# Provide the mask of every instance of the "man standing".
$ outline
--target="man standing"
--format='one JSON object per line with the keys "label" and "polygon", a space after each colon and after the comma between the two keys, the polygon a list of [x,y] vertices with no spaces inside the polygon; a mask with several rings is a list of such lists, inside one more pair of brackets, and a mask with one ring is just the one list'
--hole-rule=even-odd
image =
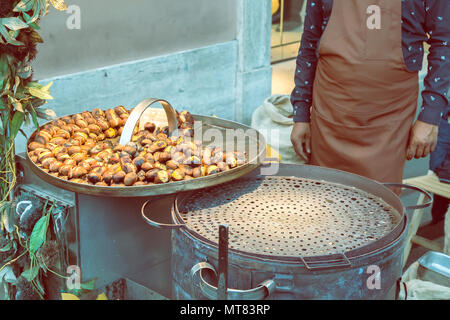
{"label": "man standing", "polygon": [[[294,127],[290,138],[298,155],[312,164],[356,173],[381,182],[401,182],[406,159],[425,157],[434,150],[437,139],[439,122],[448,103],[449,74],[450,0],[308,0],[306,18],[295,74],[295,88],[292,93],[291,100],[294,110]],[[419,91],[418,72],[421,68],[424,55],[423,41],[430,43],[430,52],[428,56],[428,74],[425,80],[425,89],[422,93],[423,103],[418,120],[414,123]]]}

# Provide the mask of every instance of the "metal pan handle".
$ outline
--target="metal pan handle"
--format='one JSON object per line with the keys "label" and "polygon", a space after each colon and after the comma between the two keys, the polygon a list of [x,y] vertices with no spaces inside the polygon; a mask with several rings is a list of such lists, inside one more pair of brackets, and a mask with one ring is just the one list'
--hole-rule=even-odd
{"label": "metal pan handle", "polygon": [[141,214],[143,218],[147,223],[153,227],[164,229],[179,229],[185,227],[185,225],[183,224],[171,224],[159,223],[152,220],[148,218],[145,214],[145,209],[148,204],[149,204],[150,200],[147,200],[143,205],[141,209]]}
{"label": "metal pan handle", "polygon": [[338,254],[334,254],[330,256],[326,256],[325,258],[319,257],[321,256],[315,257],[304,257],[300,256],[301,260],[307,269],[311,271],[317,271],[321,270],[321,271],[330,269],[343,268],[348,268],[352,267],[352,263],[344,253],[340,253]]}
{"label": "metal pan handle", "polygon": [[132,135],[135,128],[141,116],[147,108],[156,103],[160,103],[163,107],[165,111],[167,117],[169,130],[169,135],[178,135],[178,130],[176,113],[170,103],[161,99],[151,98],[143,101],[138,104],[133,110],[129,116],[124,126],[119,142],[121,145],[125,145],[131,141]]}
{"label": "metal pan handle", "polygon": [[[266,298],[272,294],[276,288],[276,284],[271,278],[270,280],[266,280],[261,283],[255,288],[247,290],[231,289],[227,288],[227,298],[231,300],[262,300]],[[218,300],[218,288],[208,283],[202,276],[202,271],[206,269],[213,271],[217,278],[217,273],[213,266],[207,262],[200,262],[192,267],[190,273],[193,287],[197,280],[196,274],[199,273],[199,286],[201,291],[203,295],[212,300]]]}
{"label": "metal pan handle", "polygon": [[433,203],[433,195],[425,190],[421,188],[412,185],[397,183],[383,183],[384,186],[389,187],[396,187],[414,190],[419,192],[425,195],[428,199],[429,200],[425,203],[416,205],[405,207],[406,210],[412,210],[425,208],[431,206]]}

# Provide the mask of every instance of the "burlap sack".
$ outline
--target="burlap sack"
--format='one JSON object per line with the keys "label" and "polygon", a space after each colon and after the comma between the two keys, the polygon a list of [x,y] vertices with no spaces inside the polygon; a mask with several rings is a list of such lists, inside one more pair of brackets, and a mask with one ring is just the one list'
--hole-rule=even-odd
{"label": "burlap sack", "polygon": [[273,149],[280,154],[281,162],[297,164],[303,164],[305,163],[295,152],[290,140],[290,136],[293,125],[293,108],[290,102],[290,97],[287,95],[273,95],[265,100],[264,103],[253,112],[251,126],[260,132],[265,136],[267,144]]}
{"label": "burlap sack", "polygon": [[416,261],[406,270],[402,277],[398,299],[401,300],[450,300],[450,287],[440,285],[433,282],[421,280],[418,274],[419,262]]}

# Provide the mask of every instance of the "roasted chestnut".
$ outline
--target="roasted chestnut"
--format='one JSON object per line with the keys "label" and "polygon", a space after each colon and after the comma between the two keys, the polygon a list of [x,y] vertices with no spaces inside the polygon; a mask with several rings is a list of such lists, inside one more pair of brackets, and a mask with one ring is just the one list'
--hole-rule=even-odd
{"label": "roasted chestnut", "polygon": [[158,162],[156,162],[153,164],[155,168],[157,168],[161,170],[167,170],[167,166]]}
{"label": "roasted chestnut", "polygon": [[165,162],[171,159],[171,157],[170,153],[166,152],[160,152],[159,156],[159,160],[157,161],[161,162]]}
{"label": "roasted chestnut", "polygon": [[75,124],[81,128],[87,128],[88,126],[88,125],[87,121],[83,119],[78,119],[80,120],[76,120],[75,123]]}
{"label": "roasted chestnut", "polygon": [[38,154],[38,161],[41,162],[45,159],[51,157],[53,157],[53,153],[50,151],[43,151]]}
{"label": "roasted chestnut", "polygon": [[[49,169],[49,171],[52,172],[58,172],[59,170],[63,165],[63,163],[59,161],[54,161],[50,164]],[[49,159],[48,157],[47,159]]]}
{"label": "roasted chestnut", "polygon": [[106,118],[111,127],[117,127],[121,124],[121,120],[113,109],[109,109],[105,111]]}
{"label": "roasted chestnut", "polygon": [[52,157],[47,157],[49,158],[45,158],[41,163],[43,168],[49,169],[49,168],[52,163],[57,161],[56,158]]}
{"label": "roasted chestnut", "polygon": [[116,152],[122,152],[124,149],[126,147],[120,144],[119,144],[115,146],[114,145],[113,151]]}
{"label": "roasted chestnut", "polygon": [[186,175],[188,175],[192,176],[193,174],[193,168],[187,165],[180,165],[180,167],[178,167],[184,171]]}
{"label": "roasted chestnut", "polygon": [[93,133],[97,134],[102,133],[102,129],[96,124],[90,124],[89,123],[88,128],[91,133]]}
{"label": "roasted chestnut", "polygon": [[197,167],[193,169],[192,175],[194,178],[198,178],[202,176],[202,173],[200,167]]}
{"label": "roasted chestnut", "polygon": [[67,160],[67,159],[71,159],[71,158],[67,153],[61,152],[63,153],[59,153],[56,155],[56,159],[61,162],[63,162]]}
{"label": "roasted chestnut", "polygon": [[36,142],[31,142],[28,147],[29,150],[32,151],[36,150],[38,148],[44,148],[45,146],[46,145]]}
{"label": "roasted chestnut", "polygon": [[165,170],[159,170],[157,173],[155,179],[154,177],[154,182],[159,184],[160,183],[165,183],[169,182],[170,177],[169,176],[168,172]]}
{"label": "roasted chestnut", "polygon": [[110,128],[105,131],[104,132],[104,133],[107,139],[108,138],[113,138],[115,137],[117,133],[115,129],[114,128]]}
{"label": "roasted chestnut", "polygon": [[142,170],[140,170],[137,174],[137,180],[140,181],[144,181],[146,178],[145,173],[146,175],[146,172]]}
{"label": "roasted chestnut", "polygon": [[77,162],[71,158],[70,159],[66,159],[64,162],[65,166],[66,165],[76,166],[77,164]]}
{"label": "roasted chestnut", "polygon": [[159,170],[160,171],[159,169],[158,169],[152,169],[146,172],[146,177],[147,181],[152,182],[153,182]]}
{"label": "roasted chestnut", "polygon": [[115,113],[120,116],[124,115],[128,115],[128,112],[124,106],[118,106],[114,108]]}
{"label": "roasted chestnut", "polygon": [[126,163],[122,165],[122,169],[126,174],[127,172],[127,174],[132,172],[136,173],[138,171],[136,166],[132,163]]}
{"label": "roasted chestnut", "polygon": [[79,165],[79,167],[81,167],[85,168],[88,172],[92,169],[90,165],[90,164],[85,161],[82,161]]}
{"label": "roasted chestnut", "polygon": [[120,159],[118,152],[111,154],[110,155],[108,158],[108,163],[112,164],[119,163],[121,161],[121,157]]}
{"label": "roasted chestnut", "polygon": [[136,157],[132,162],[140,171],[141,167],[145,162],[145,158],[143,157]]}
{"label": "roasted chestnut", "polygon": [[162,140],[158,140],[160,141],[157,141],[154,143],[155,147],[159,148],[156,150],[160,150],[163,149],[167,147],[167,142]]}
{"label": "roasted chestnut", "polygon": [[65,139],[70,139],[71,135],[72,134],[68,131],[63,129],[59,129],[56,133],[54,137],[61,137]]}
{"label": "roasted chestnut", "polygon": [[202,155],[202,164],[206,165],[210,165],[212,163],[211,158],[211,150],[207,147],[203,150]]}
{"label": "roasted chestnut", "polygon": [[86,158],[86,154],[81,152],[80,153],[76,153],[71,156],[73,160],[74,160],[78,163],[84,161]]}
{"label": "roasted chestnut", "polygon": [[113,180],[113,173],[109,171],[106,171],[103,175],[103,181],[108,184],[110,184]]}
{"label": "roasted chestnut", "polygon": [[154,123],[150,122],[147,122],[146,124],[145,122],[144,129],[150,132],[153,132],[154,131],[156,127]]}
{"label": "roasted chestnut", "polygon": [[103,133],[101,133],[97,135],[97,141],[103,141],[106,137],[107,136]]}
{"label": "roasted chestnut", "polygon": [[127,174],[123,171],[119,171],[113,175],[113,179],[114,183],[119,184],[117,183],[121,183],[123,182],[126,175]]}
{"label": "roasted chestnut", "polygon": [[129,154],[129,155],[134,156],[136,154],[137,150],[136,146],[130,145],[128,145],[124,147],[123,151]]}
{"label": "roasted chestnut", "polygon": [[237,165],[237,160],[234,154],[235,153],[227,153],[226,156],[226,163],[232,168],[236,167]]}
{"label": "roasted chestnut", "polygon": [[128,172],[124,178],[124,183],[126,186],[130,186],[134,184],[137,180],[137,174],[134,172]]}
{"label": "roasted chestnut", "polygon": [[105,115],[103,111],[104,110],[98,109],[100,108],[97,108],[93,109],[92,113],[93,117],[97,119],[103,117],[105,117]]}
{"label": "roasted chestnut", "polygon": [[171,176],[174,180],[178,181],[183,180],[185,176],[185,172],[181,169],[176,169],[172,172]]}
{"label": "roasted chestnut", "polygon": [[68,148],[67,151],[68,154],[71,155],[78,153],[80,153],[82,149],[81,148],[80,146],[72,146]]}
{"label": "roasted chestnut", "polygon": [[219,168],[215,165],[211,165],[207,167],[206,171],[206,175],[209,175],[214,174],[219,172]]}
{"label": "roasted chestnut", "polygon": [[95,184],[102,181],[103,178],[101,174],[96,172],[92,172],[90,173],[89,173],[87,177],[89,181]]}
{"label": "roasted chestnut", "polygon": [[104,131],[108,130],[110,127],[110,126],[106,119],[102,118],[98,118],[100,119],[97,119],[97,125]]}
{"label": "roasted chestnut", "polygon": [[166,162],[166,166],[170,169],[174,170],[178,168],[179,164],[179,163],[173,160],[170,160]]}
{"label": "roasted chestnut", "polygon": [[141,166],[141,170],[145,171],[145,172],[154,168],[152,163],[151,163],[147,161],[145,161]]}
{"label": "roasted chestnut", "polygon": [[68,177],[70,178],[68,179],[74,179],[72,178],[78,179],[84,177],[88,172],[85,168],[81,167],[72,167],[69,171]]}
{"label": "roasted chestnut", "polygon": [[114,174],[122,170],[122,168],[121,164],[113,164],[115,165],[110,165],[107,169]]}
{"label": "roasted chestnut", "polygon": [[228,164],[224,162],[219,162],[217,165],[218,168],[221,172],[229,170],[230,168]]}

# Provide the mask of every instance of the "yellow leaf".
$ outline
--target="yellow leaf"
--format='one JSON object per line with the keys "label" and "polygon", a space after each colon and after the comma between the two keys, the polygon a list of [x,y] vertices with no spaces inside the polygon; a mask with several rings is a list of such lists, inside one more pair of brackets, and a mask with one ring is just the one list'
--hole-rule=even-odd
{"label": "yellow leaf", "polygon": [[41,88],[41,90],[43,90],[47,92],[49,92],[49,90],[53,83],[53,81],[51,81],[51,82]]}
{"label": "yellow leaf", "polygon": [[67,6],[65,2],[63,1],[65,0],[50,0],[50,1],[55,9],[62,11],[67,10]]}
{"label": "yellow leaf", "polygon": [[17,100],[17,102],[13,104],[13,105],[15,109],[16,110],[20,112],[24,113],[23,105],[19,102]]}
{"label": "yellow leaf", "polygon": [[54,98],[45,91],[30,87],[28,90],[30,93],[32,95],[40,99],[45,100],[50,100]]}
{"label": "yellow leaf", "polygon": [[81,300],[78,297],[72,294],[68,293],[61,293],[62,300]]}
{"label": "yellow leaf", "polygon": [[105,293],[102,293],[98,295],[96,300],[108,300],[107,295],[106,297]]}

